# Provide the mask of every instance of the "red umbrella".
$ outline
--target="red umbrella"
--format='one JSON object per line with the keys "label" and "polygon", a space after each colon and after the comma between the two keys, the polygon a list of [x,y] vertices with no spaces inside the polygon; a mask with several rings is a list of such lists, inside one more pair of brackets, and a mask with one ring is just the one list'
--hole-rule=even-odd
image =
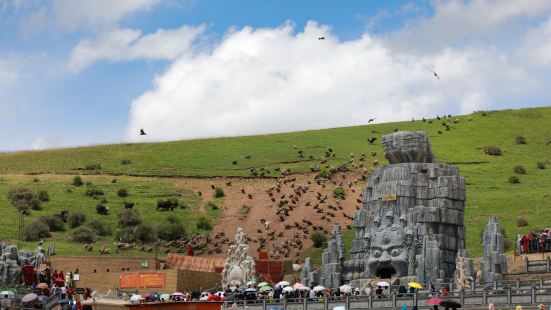
{"label": "red umbrella", "polygon": [[54,279],[53,278],[53,282],[58,285],[63,285],[64,283],[65,282],[63,278],[59,277]]}
{"label": "red umbrella", "polygon": [[432,297],[434,298],[431,298],[427,300],[426,299],[426,304],[431,305],[439,305],[441,301],[441,299],[436,297]]}

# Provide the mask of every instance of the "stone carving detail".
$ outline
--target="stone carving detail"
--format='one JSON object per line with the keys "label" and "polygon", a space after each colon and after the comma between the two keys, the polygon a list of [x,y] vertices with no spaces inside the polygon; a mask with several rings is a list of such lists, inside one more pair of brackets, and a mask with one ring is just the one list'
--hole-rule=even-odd
{"label": "stone carving detail", "polygon": [[505,254],[503,235],[501,232],[498,219],[494,217],[490,217],[486,229],[483,234],[483,239],[484,257],[480,267],[482,271],[483,281],[486,282],[501,281],[503,277],[502,274],[507,272],[507,258]]}
{"label": "stone carving detail", "polygon": [[17,246],[8,244],[0,244],[0,286],[5,287],[18,286],[21,282],[21,267],[25,265],[31,265],[37,268],[43,263],[45,263],[46,259],[42,242],[40,242],[36,250],[32,252],[23,250],[18,251]]}
{"label": "stone carving detail", "polygon": [[458,251],[465,248],[464,205],[466,197],[464,179],[460,176],[457,168],[446,164],[435,163],[427,133],[421,132],[397,132],[383,137],[382,142],[386,157],[391,163],[373,172],[363,193],[363,207],[355,213],[354,224],[356,233],[350,249],[351,260],[344,262],[344,250],[339,229],[333,232],[333,237],[323,255],[320,284],[329,287],[334,287],[343,282],[360,281],[377,278],[403,279],[415,277],[417,281],[426,282],[448,281],[453,279]]}
{"label": "stone carving detail", "polygon": [[238,286],[244,286],[249,281],[254,279],[256,274],[255,267],[255,263],[252,257],[250,256],[249,247],[246,243],[246,236],[242,228],[238,228],[235,237],[235,244],[231,245],[228,250],[228,257],[225,263],[222,273],[222,286],[226,287],[229,285],[233,287]]}
{"label": "stone carving detail", "polygon": [[455,281],[456,286],[459,290],[464,289],[469,289],[473,286],[471,285],[474,281],[473,275],[474,271],[472,259],[468,258],[467,257],[466,249],[458,251],[456,260]]}

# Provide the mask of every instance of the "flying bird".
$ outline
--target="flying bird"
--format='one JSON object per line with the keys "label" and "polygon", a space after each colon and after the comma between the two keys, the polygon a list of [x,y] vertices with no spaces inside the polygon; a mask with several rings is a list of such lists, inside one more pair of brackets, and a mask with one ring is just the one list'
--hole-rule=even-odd
{"label": "flying bird", "polygon": [[325,37],[321,36],[323,37],[318,37],[318,40],[325,40]]}
{"label": "flying bird", "polygon": [[140,129],[140,135],[147,135],[143,129]]}
{"label": "flying bird", "polygon": [[376,120],[376,116],[375,118],[370,119],[369,118],[368,123],[374,122],[372,121]]}
{"label": "flying bird", "polygon": [[427,67],[426,67],[428,70],[432,72],[435,77],[439,80],[440,80],[440,78],[438,74],[434,71],[431,69]]}

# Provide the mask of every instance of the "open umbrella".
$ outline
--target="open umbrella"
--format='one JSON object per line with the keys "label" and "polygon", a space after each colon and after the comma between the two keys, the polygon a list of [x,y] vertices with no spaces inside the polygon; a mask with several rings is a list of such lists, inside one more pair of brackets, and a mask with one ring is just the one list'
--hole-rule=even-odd
{"label": "open umbrella", "polygon": [[416,289],[421,289],[422,287],[422,285],[418,283],[414,282],[409,282],[408,285],[409,286]]}
{"label": "open umbrella", "polygon": [[291,284],[287,281],[279,281],[281,282],[277,283],[277,286],[288,286]]}
{"label": "open umbrella", "polygon": [[183,296],[185,295],[181,292],[175,292],[171,295],[174,296]]}
{"label": "open umbrella", "polygon": [[306,291],[311,290],[306,286],[302,286],[298,288],[297,289],[297,290],[302,291]]}
{"label": "open umbrella", "polygon": [[269,285],[269,283],[265,282],[259,282],[261,283],[257,284],[257,287],[261,287]]}
{"label": "open umbrella", "polygon": [[154,294],[150,293],[145,293],[141,296],[146,299],[151,298],[155,297],[154,296]]}
{"label": "open umbrella", "polygon": [[68,300],[66,299],[59,299],[58,302],[58,304],[64,304],[68,303]]}
{"label": "open umbrella", "polygon": [[58,277],[54,279],[53,278],[53,282],[59,286],[63,286],[63,285],[65,281],[63,278],[59,277]]}
{"label": "open umbrella", "polygon": [[12,291],[6,290],[0,292],[0,298],[13,298],[15,295],[16,294]]}
{"label": "open umbrella", "polygon": [[460,308],[463,306],[458,302],[453,300],[447,299],[445,300],[441,300],[440,304],[442,307],[455,309]]}
{"label": "open umbrella", "polygon": [[158,297],[162,300],[168,300],[170,297],[170,295],[168,294],[162,294]]}
{"label": "open umbrella", "polygon": [[389,287],[390,285],[391,284],[385,281],[381,281],[376,284],[378,286],[385,287]]}
{"label": "open umbrella", "polygon": [[48,296],[43,295],[39,295],[38,297],[38,301],[40,302],[44,302],[44,301],[48,300]]}
{"label": "open umbrella", "polygon": [[325,289],[325,287],[320,285],[316,286],[313,288],[314,293],[315,292],[324,291]]}
{"label": "open umbrella", "polygon": [[255,280],[251,280],[247,282],[246,285],[256,285],[256,281]]}
{"label": "open umbrella", "polygon": [[301,283],[298,283],[298,282],[294,284],[293,287],[296,291],[297,290],[302,287],[303,287],[305,286]]}
{"label": "open umbrella", "polygon": [[26,303],[32,302],[38,298],[38,295],[34,293],[29,293],[22,297],[21,302]]}
{"label": "open umbrella", "polygon": [[40,289],[47,289],[49,287],[47,283],[39,283],[36,287]]}
{"label": "open umbrella", "polygon": [[253,287],[245,289],[245,292],[255,292],[258,290],[255,288],[251,288]]}
{"label": "open umbrella", "polygon": [[144,298],[140,295],[136,295],[138,294],[134,295],[130,298],[131,303],[132,302],[138,302]]}
{"label": "open umbrella", "polygon": [[273,288],[267,285],[266,285],[261,287],[260,286],[259,291],[271,291],[272,289]]}
{"label": "open umbrella", "polygon": [[431,305],[439,305],[441,301],[441,299],[436,297],[432,297],[434,298],[431,298],[425,301],[426,304]]}
{"label": "open umbrella", "polygon": [[348,294],[352,292],[352,287],[346,284],[339,287],[340,291],[344,293],[348,293]]}
{"label": "open umbrella", "polygon": [[291,287],[289,286],[288,286],[285,287],[281,290],[284,292],[291,292],[295,290]]}

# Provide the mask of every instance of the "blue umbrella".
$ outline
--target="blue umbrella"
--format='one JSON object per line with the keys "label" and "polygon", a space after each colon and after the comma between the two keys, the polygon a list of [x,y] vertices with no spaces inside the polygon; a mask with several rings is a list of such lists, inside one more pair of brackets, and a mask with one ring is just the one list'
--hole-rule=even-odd
{"label": "blue umbrella", "polygon": [[68,302],[67,299],[60,299],[58,302],[58,304],[64,304]]}

